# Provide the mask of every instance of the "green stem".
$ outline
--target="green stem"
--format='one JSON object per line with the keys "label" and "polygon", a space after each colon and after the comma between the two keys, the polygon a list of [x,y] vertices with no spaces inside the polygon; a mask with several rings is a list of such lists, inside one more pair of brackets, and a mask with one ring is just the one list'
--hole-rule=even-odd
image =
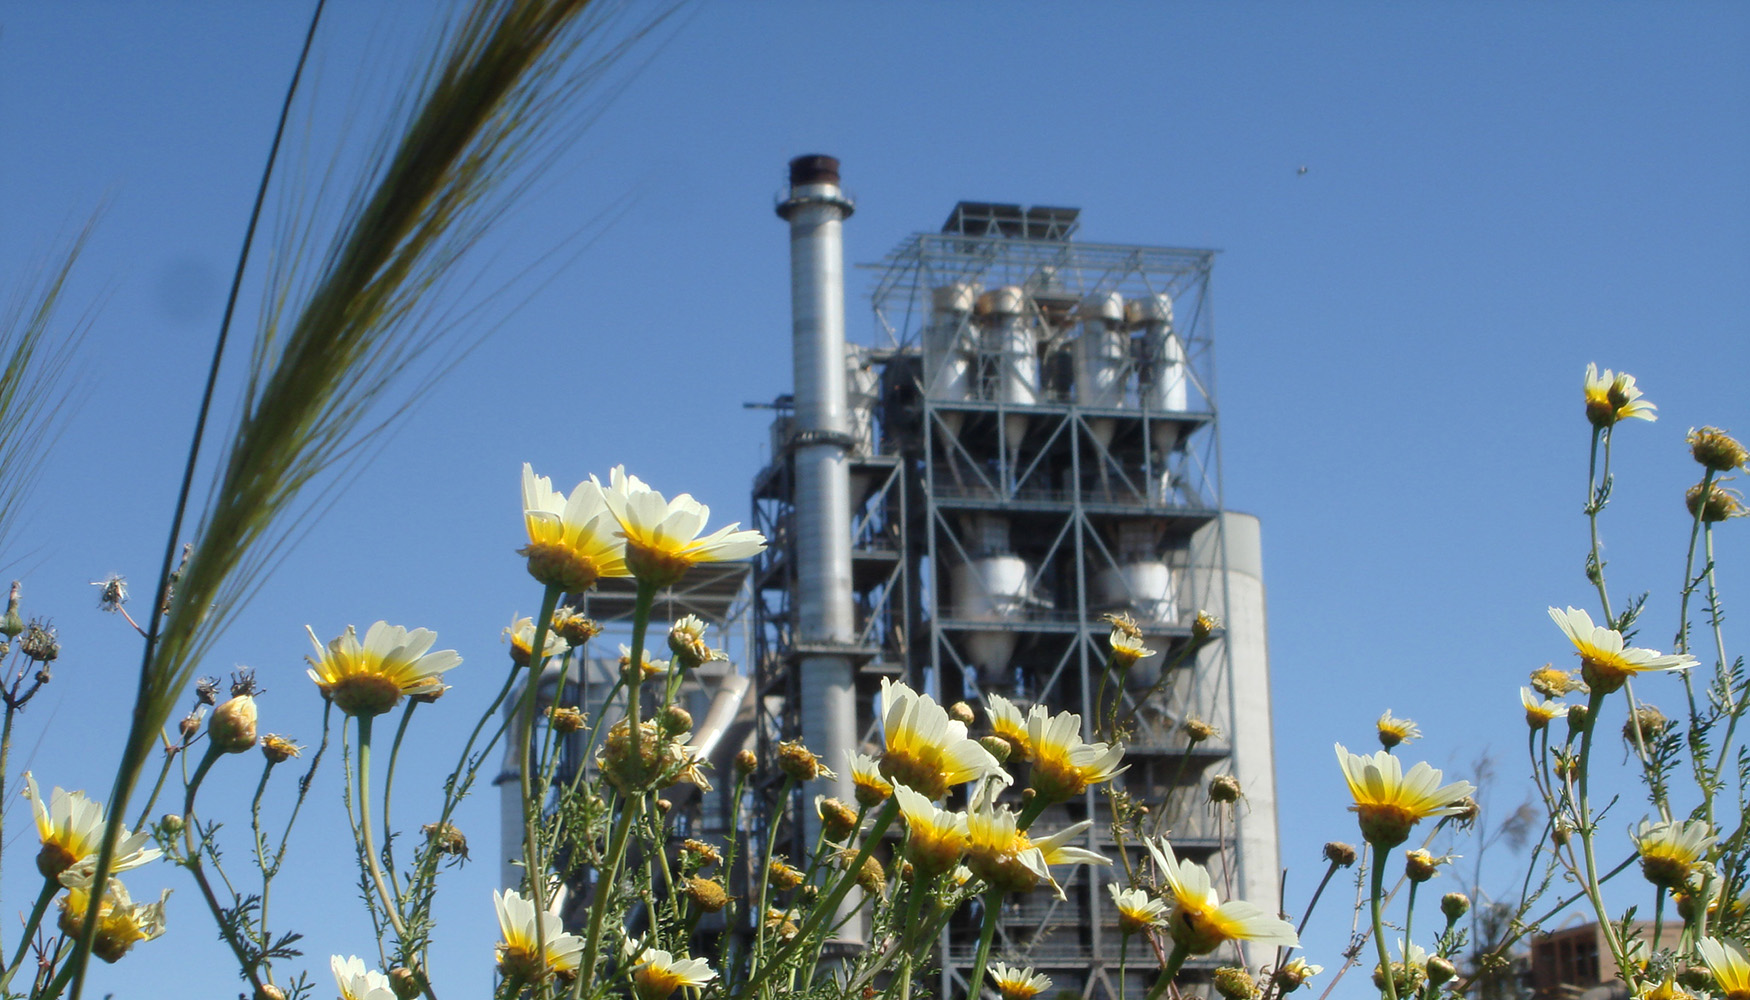
{"label": "green stem", "polygon": [[[859,871],[899,812],[897,798],[889,798],[875,818],[859,852],[847,867],[831,891],[816,904],[794,938],[777,953],[771,962],[751,975],[741,994],[750,996],[775,969],[781,968],[790,953],[802,947],[829,916],[836,917],[839,906],[855,884],[854,874]],[[764,912],[756,915],[757,920],[764,921]]]}
{"label": "green stem", "polygon": [[[1704,524],[1705,499],[1709,496],[1715,472],[1710,468],[1705,471],[1700,487],[1697,506],[1692,518],[1692,525],[1686,554],[1683,584],[1680,599],[1679,626],[1675,644],[1677,653],[1687,653],[1689,648],[1688,633],[1687,607],[1697,581],[1693,574],[1696,545]],[[1691,715],[1695,710],[1691,695]]]}
{"label": "green stem", "polygon": [[3,975],[0,975],[0,993],[6,989],[27,952],[47,908],[61,887],[57,879],[45,879],[45,883],[24,925],[23,935],[15,952]]}
{"label": "green stem", "polygon": [[[765,941],[764,928],[769,896],[770,874],[775,852],[777,817],[775,814],[768,826],[764,845],[762,862],[754,875],[759,881],[758,903],[755,915],[755,945],[752,958],[753,972],[758,973],[765,951]],[[787,802],[796,783],[793,777],[787,776],[776,801],[781,804]],[[783,810],[780,804],[779,813]]]}
{"label": "green stem", "polygon": [[187,747],[171,747],[166,737],[164,761],[152,790],[143,806],[134,826],[137,830],[145,826],[151,811],[165,784],[178,752]]}
{"label": "green stem", "polygon": [[[1594,427],[1591,454],[1589,461],[1587,510],[1591,543],[1589,564],[1590,576],[1599,594],[1607,629],[1616,627],[1605,582],[1598,529],[1598,514],[1603,510],[1610,482],[1611,437],[1608,431]],[[1604,452],[1604,467],[1602,482],[1596,478],[1597,457],[1601,438]]]}
{"label": "green stem", "polygon": [[1606,695],[1594,688],[1589,697],[1587,720],[1582,732],[1581,746],[1577,765],[1577,803],[1579,814],[1579,829],[1585,872],[1582,886],[1592,904],[1600,930],[1625,981],[1630,984],[1631,994],[1638,984],[1632,969],[1614,931],[1599,888],[1594,845],[1594,825],[1591,815],[1589,796],[1589,780],[1591,744]]}
{"label": "green stem", "polygon": [[997,888],[989,888],[984,895],[985,909],[973,971],[969,981],[968,996],[969,1000],[975,1000],[979,997],[1000,915],[1000,908],[1004,892]]}
{"label": "green stem", "polygon": [[1125,933],[1121,935],[1119,962],[1118,1000],[1126,1000],[1127,960],[1127,950],[1131,934]]}
{"label": "green stem", "polygon": [[[530,650],[530,663],[519,713],[522,720],[519,777],[524,824],[524,861],[534,912],[536,954],[541,955],[542,971],[545,972],[548,911],[546,900],[547,878],[541,850],[539,825],[544,803],[544,795],[537,799],[535,788],[536,779],[533,747],[542,677],[546,661],[545,644],[561,592],[559,585],[549,584],[545,589],[540,612],[535,621]],[[544,974],[536,993],[543,996],[548,994],[551,979]]]}
{"label": "green stem", "polygon": [[[221,755],[211,742],[187,785],[183,809],[185,862],[220,929],[221,936],[231,949],[243,973],[260,995],[263,984],[256,962],[251,959],[235,931],[227,922],[224,910],[201,864],[201,854],[207,847],[205,840],[198,844],[193,840],[199,824],[194,809],[195,797],[205,777]],[[87,907],[86,928],[94,927],[91,917],[100,912],[102,893],[97,889],[98,883],[94,881],[92,898]],[[63,975],[78,966],[76,950],[73,959],[69,961]]]}
{"label": "green stem", "polygon": [[1189,948],[1181,943],[1175,942],[1175,946],[1168,959],[1166,965],[1157,981],[1144,1000],[1158,1000],[1169,988],[1189,955]]}
{"label": "green stem", "polygon": [[605,916],[617,882],[628,844],[629,834],[636,814],[642,804],[642,796],[631,796],[623,800],[621,813],[611,834],[607,864],[598,881],[586,933],[585,946],[573,991],[573,997],[581,996],[584,984],[593,978]]}
{"label": "green stem", "polygon": [[1386,1000],[1397,1000],[1395,977],[1384,932],[1382,907],[1384,864],[1389,848],[1382,847],[1377,850],[1371,877],[1370,911],[1373,935],[1380,960]]}
{"label": "green stem", "polygon": [[383,847],[387,864],[387,873],[391,887],[399,900],[402,895],[393,855],[393,839],[391,815],[392,791],[399,753],[412,716],[420,703],[417,699],[410,699],[403,712],[392,743],[386,770],[382,795],[383,802],[382,811]]}
{"label": "green stem", "polygon": [[643,580],[638,580],[634,612],[633,633],[628,667],[624,678],[627,688],[627,711],[629,731],[630,763],[635,778],[641,783],[646,776],[643,774],[641,742],[641,688],[643,673],[644,651],[650,615],[657,587]]}
{"label": "green stem", "polygon": [[399,900],[389,892],[375,847],[370,812],[371,793],[369,783],[373,717],[361,714],[357,719],[359,748],[357,758],[359,814],[359,832],[363,854],[369,874],[381,900],[383,909],[400,940],[404,941],[408,933],[399,915]]}

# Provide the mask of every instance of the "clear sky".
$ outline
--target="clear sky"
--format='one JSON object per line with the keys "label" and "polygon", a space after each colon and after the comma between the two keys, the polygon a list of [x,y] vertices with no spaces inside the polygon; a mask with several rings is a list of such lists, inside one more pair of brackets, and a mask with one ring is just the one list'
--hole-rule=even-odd
{"label": "clear sky", "polygon": [[[1305,898],[1325,839],[1356,839],[1330,744],[1367,745],[1384,708],[1419,720],[1428,739],[1409,750],[1462,777],[1485,751],[1502,757],[1492,801],[1502,814],[1520,802],[1523,729],[1515,693],[1527,670],[1568,654],[1544,607],[1592,604],[1583,573],[1585,447],[1579,378],[1587,361],[1635,373],[1662,420],[1623,431],[1606,549],[1616,592],[1654,591],[1643,642],[1668,646],[1687,527],[1680,492],[1693,476],[1682,432],[1704,422],[1750,432],[1745,321],[1750,297],[1750,9],[1741,5],[769,4],[704,3],[681,11],[636,77],[485,249],[516,267],[611,213],[615,221],[550,283],[521,286],[490,339],[422,405],[270,581],[210,662],[208,673],[254,665],[266,683],[263,729],[314,739],[320,702],[301,672],[306,622],[323,636],[379,619],[434,628],[468,660],[414,737],[418,754],[437,753],[504,665],[498,630],[539,598],[518,561],[517,467],[526,459],[565,485],[622,461],[661,490],[693,492],[726,518],[746,518],[750,477],[764,460],[765,415],[740,406],[790,390],[787,237],[770,208],[791,155],[837,154],[860,207],[845,229],[849,259],[870,262],[965,199],[1079,206],[1088,240],[1217,248],[1214,331],[1227,503],[1263,518],[1282,822],[1291,901]],[[41,477],[19,551],[3,554],[33,613],[53,616],[66,646],[54,683],[24,718],[14,757],[48,783],[103,790],[123,732],[138,650],[120,621],[99,615],[92,581],[117,571],[150,588],[225,284],[309,8],[300,4],[32,4],[0,5],[0,276],[13,276],[100,205],[106,206],[73,295],[93,311],[75,410]],[[370,120],[397,60],[425,30],[423,4],[335,4],[322,32],[304,156],[318,176],[337,120]],[[326,891],[288,890],[283,910],[323,976],[328,953],[372,950],[351,882],[336,767],[326,765],[318,809],[300,827],[293,856]],[[95,982],[119,994],[224,995],[233,974],[192,889],[172,873],[171,932]],[[494,865],[482,860],[450,878],[435,974],[453,996],[487,988]],[[218,773],[207,796],[241,853],[254,761]],[[4,908],[23,909],[31,892],[23,804],[10,802]],[[1728,601],[1743,593],[1746,525],[1726,527],[1720,552]],[[1314,960],[1333,967],[1348,922],[1332,909],[1309,938]],[[478,844],[494,840],[496,796],[482,795],[461,819]],[[851,289],[851,336],[873,341],[865,288]],[[416,790],[437,769],[400,778],[407,823],[423,822]],[[1675,684],[1655,684],[1645,697],[1674,706]]]}

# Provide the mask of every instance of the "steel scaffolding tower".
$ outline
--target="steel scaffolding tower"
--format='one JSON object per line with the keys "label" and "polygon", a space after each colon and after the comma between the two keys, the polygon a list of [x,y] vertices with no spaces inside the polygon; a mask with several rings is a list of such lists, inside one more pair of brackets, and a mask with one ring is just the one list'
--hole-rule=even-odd
{"label": "steel scaffolding tower", "polygon": [[[1210,251],[1075,242],[1077,210],[962,202],[939,233],[916,233],[874,265],[873,312],[878,347],[844,347],[855,639],[826,646],[799,638],[795,426],[782,399],[772,430],[772,462],[754,480],[754,521],[773,543],[755,567],[753,608],[758,727],[762,747],[802,732],[803,661],[815,656],[845,657],[852,666],[860,750],[881,745],[875,701],[881,677],[898,677],[948,703],[999,692],[1022,707],[1039,702],[1092,719],[1110,632],[1101,613],[1134,615],[1159,656],[1143,661],[1122,686],[1128,794],[1153,804],[1179,854],[1203,861],[1231,895],[1273,900],[1278,865],[1256,520],[1223,512],[1211,353]],[[1075,869],[1064,880],[1067,901],[1040,890],[1005,902],[994,957],[1029,964],[1053,976],[1054,989],[1116,997],[1119,941],[1105,870]],[[1087,846],[1116,858],[1106,793],[1097,789],[1044,813],[1033,829],[1043,833],[1092,817]],[[977,935],[977,914],[965,912],[943,941],[941,997],[963,993]],[[1158,667],[1187,642],[1199,608],[1222,615],[1229,627],[1167,677]],[[1200,789],[1216,772],[1236,774],[1250,802],[1235,813],[1207,809]],[[1212,724],[1220,735],[1192,745],[1181,728],[1192,717]],[[1142,996],[1152,984],[1134,972],[1126,991]],[[838,768],[847,748],[820,748]],[[1132,838],[1124,847],[1138,863],[1144,854]]]}

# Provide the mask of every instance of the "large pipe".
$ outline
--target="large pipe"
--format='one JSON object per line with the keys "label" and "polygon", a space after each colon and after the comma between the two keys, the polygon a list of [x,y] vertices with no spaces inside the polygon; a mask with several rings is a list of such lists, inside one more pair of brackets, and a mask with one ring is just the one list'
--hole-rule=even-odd
{"label": "large pipe", "polygon": [[[808,155],[790,161],[790,190],[776,211],[790,226],[793,325],[796,600],[796,641],[810,647],[850,646],[855,638],[851,560],[851,502],[847,451],[852,443],[847,408],[842,222],[854,208],[839,186],[839,162],[831,156]],[[855,692],[849,655],[813,652],[800,659],[800,722],[805,745],[837,766],[840,777],[826,792],[847,802],[854,798],[848,767],[841,766],[845,752],[857,745]],[[807,809],[807,842],[812,843],[819,819]]]}

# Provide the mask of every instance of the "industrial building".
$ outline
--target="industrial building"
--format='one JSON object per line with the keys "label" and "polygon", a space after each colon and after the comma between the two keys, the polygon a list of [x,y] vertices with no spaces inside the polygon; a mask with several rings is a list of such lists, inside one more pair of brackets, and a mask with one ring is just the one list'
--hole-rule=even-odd
{"label": "industrial building", "polygon": [[[1259,523],[1223,508],[1213,371],[1210,251],[1081,242],[1077,209],[960,202],[939,230],[911,235],[873,266],[869,333],[847,338],[843,229],[854,210],[831,156],[797,157],[776,209],[791,229],[794,395],[778,400],[769,463],[754,479],[753,523],[772,543],[754,566],[751,587],[754,735],[761,748],[798,736],[841,771],[840,797],[850,800],[845,751],[880,747],[877,697],[881,678],[899,678],[947,703],[994,694],[1090,718],[1107,652],[1103,612],[1132,614],[1161,655],[1143,661],[1125,680],[1126,792],[1157,807],[1179,853],[1205,863],[1230,893],[1269,906],[1277,895],[1278,855]],[[1041,891],[1005,903],[995,956],[1049,973],[1057,991],[1116,997],[1119,937],[1103,869],[1070,870],[1063,902]],[[1092,816],[1087,846],[1114,855],[1106,794],[1098,788],[1043,815],[1033,830],[1046,832]],[[939,996],[963,994],[978,930],[969,915],[945,939]],[[1170,676],[1159,676],[1201,608],[1220,616],[1226,628]],[[1234,774],[1246,795],[1237,810],[1211,810],[1202,790],[1216,773]],[[791,822],[762,832],[795,839],[795,857],[809,840],[814,814],[795,802]],[[1220,735],[1191,746],[1181,728],[1191,717],[1212,723]],[[1143,996],[1153,977],[1133,971],[1128,993]],[[760,807],[749,814],[760,825],[779,811]]]}
{"label": "industrial building", "polygon": [[[1259,522],[1223,508],[1213,374],[1210,281],[1213,251],[1080,242],[1077,209],[960,202],[939,230],[911,235],[873,266],[867,335],[847,338],[843,224],[854,212],[831,156],[796,158],[776,208],[791,230],[794,393],[775,401],[769,463],[754,476],[752,523],[771,543],[753,563],[704,567],[658,597],[658,620],[698,613],[742,668],[713,663],[691,676],[680,697],[698,721],[693,745],[725,775],[737,750],[800,738],[839,772],[833,795],[851,801],[847,752],[880,750],[879,681],[897,678],[947,704],[998,692],[1025,709],[1036,702],[1091,719],[1107,654],[1105,612],[1133,615],[1157,653],[1126,675],[1120,701],[1128,768],[1116,784],[1153,808],[1148,829],[1166,831],[1179,854],[1206,864],[1224,893],[1270,905],[1279,871]],[[1106,884],[1121,869],[1075,868],[1060,873],[1067,899],[1040,890],[1005,902],[993,957],[1050,974],[1057,992],[1117,997],[1119,932]],[[728,781],[701,801],[677,785],[671,821],[678,835],[714,837],[736,825],[794,857],[807,857],[818,820],[801,793],[780,804],[775,780],[760,801],[732,802]],[[618,665],[610,657],[543,675],[541,699],[581,705],[596,719]],[[1035,835],[1093,818],[1085,846],[1116,856],[1103,787],[1041,815]],[[939,997],[964,996],[978,929],[970,907],[942,940]],[[629,580],[604,580],[578,604],[613,633],[629,627],[634,590]],[[517,884],[521,820],[513,753],[498,778],[504,797],[502,881]],[[1199,609],[1218,615],[1226,627],[1165,677]],[[1245,796],[1236,808],[1211,809],[1204,788],[1216,773],[1236,776]],[[1127,993],[1142,997],[1154,979],[1146,957],[1134,954]],[[573,922],[593,890],[590,873],[561,895]],[[561,774],[589,766],[575,737],[567,741]],[[1182,729],[1190,718],[1212,724],[1217,735],[1193,744]],[[846,923],[839,948],[862,946],[860,925]],[[1123,846],[1140,865],[1145,853],[1133,837]],[[704,934],[736,931],[707,921]]]}

